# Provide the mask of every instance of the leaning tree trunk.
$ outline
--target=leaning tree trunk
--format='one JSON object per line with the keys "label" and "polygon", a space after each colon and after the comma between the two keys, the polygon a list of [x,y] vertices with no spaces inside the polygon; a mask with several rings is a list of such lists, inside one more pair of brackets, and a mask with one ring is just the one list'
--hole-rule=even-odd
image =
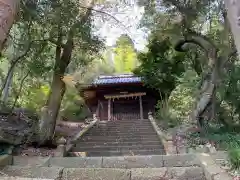
{"label": "leaning tree trunk", "polygon": [[228,18],[230,23],[231,29],[234,39],[236,47],[237,47],[238,53],[240,53],[240,1],[238,0],[224,0],[225,4],[225,5],[227,9]]}
{"label": "leaning tree trunk", "polygon": [[197,98],[195,107],[192,113],[192,114],[191,118],[193,122],[198,122],[199,127],[203,127],[206,121],[210,120],[212,117],[213,119],[212,115],[216,112],[211,112],[215,109],[213,109],[214,101],[213,103],[215,92],[216,94],[216,84],[215,82],[216,80],[213,74],[211,74],[203,80],[202,85],[200,89],[199,97]]}
{"label": "leaning tree trunk", "polygon": [[56,51],[56,59],[55,66],[52,83],[51,86],[51,91],[48,98],[47,102],[47,106],[43,109],[42,116],[40,121],[39,132],[39,144],[41,145],[45,145],[52,144],[53,137],[54,135],[56,122],[61,104],[66,89],[65,84],[63,80],[64,74],[69,63],[70,63],[72,51],[73,49],[73,40],[72,38],[67,41],[64,48],[61,54],[61,46],[57,46]]}
{"label": "leaning tree trunk", "polygon": [[65,84],[63,80],[64,76],[64,74],[71,60],[71,57],[74,46],[74,32],[79,26],[84,25],[87,21],[91,14],[91,11],[94,4],[94,0],[89,1],[91,2],[87,1],[89,3],[85,15],[82,16],[81,20],[73,24],[68,33],[67,37],[67,41],[63,46],[62,41],[62,35],[61,28],[59,25],[58,30],[59,30],[58,35],[57,45],[56,52],[56,56],[54,74],[51,87],[51,92],[48,99],[47,104],[48,105],[43,108],[42,116],[40,122],[40,126],[38,130],[40,132],[38,132],[40,137],[39,141],[39,145],[46,145],[52,142],[55,130],[55,128],[56,122],[63,97],[65,92]]}
{"label": "leaning tree trunk", "polygon": [[192,43],[196,45],[201,47],[205,52],[207,56],[208,60],[208,69],[203,72],[204,75],[202,81],[201,85],[199,88],[199,94],[196,100],[194,109],[193,110],[190,118],[193,122],[197,122],[200,127],[203,127],[204,123],[204,119],[210,120],[210,119],[214,118],[215,114],[214,110],[215,102],[216,90],[218,82],[219,75],[218,74],[219,70],[219,66],[217,53],[217,49],[212,41],[205,36],[199,33],[195,32],[190,29],[187,29],[187,31],[185,35],[185,39],[178,42],[175,48],[178,51],[183,51],[181,52],[187,51],[185,44]]}
{"label": "leaning tree trunk", "polygon": [[18,10],[18,5],[19,7],[20,0],[0,0],[0,52],[2,51],[4,44],[5,40],[6,41],[8,33],[11,28],[13,23],[14,23],[15,16]]}
{"label": "leaning tree trunk", "polygon": [[40,123],[39,132],[40,133],[39,135],[40,139],[39,140],[41,145],[51,143],[54,135],[55,129],[56,121],[61,104],[65,91],[65,84],[62,80],[62,78],[64,74],[64,72],[61,74],[54,72],[53,78],[51,86],[51,92],[49,96],[48,101],[47,108],[45,109],[43,109],[42,115]]}

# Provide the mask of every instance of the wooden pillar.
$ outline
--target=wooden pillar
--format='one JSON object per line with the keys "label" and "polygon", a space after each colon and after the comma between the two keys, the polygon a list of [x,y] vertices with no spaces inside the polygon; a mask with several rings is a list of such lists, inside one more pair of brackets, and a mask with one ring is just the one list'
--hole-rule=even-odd
{"label": "wooden pillar", "polygon": [[99,103],[99,99],[98,101],[97,108],[95,113],[98,117],[99,115],[99,108],[100,104]]}
{"label": "wooden pillar", "polygon": [[142,100],[142,96],[139,96],[139,100],[140,108],[140,118],[143,119],[143,111]]}
{"label": "wooden pillar", "polygon": [[110,121],[111,117],[111,99],[109,97],[108,102],[108,121]]}

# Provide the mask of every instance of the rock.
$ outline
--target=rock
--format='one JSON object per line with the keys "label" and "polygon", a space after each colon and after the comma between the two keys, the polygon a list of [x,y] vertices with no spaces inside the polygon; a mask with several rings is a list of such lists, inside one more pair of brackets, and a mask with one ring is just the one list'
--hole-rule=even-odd
{"label": "rock", "polygon": [[209,153],[215,153],[216,152],[216,148],[214,147],[215,146],[209,143],[208,143],[205,145],[208,150]]}
{"label": "rock", "polygon": [[68,142],[67,141],[64,137],[61,137],[61,138],[57,140],[57,145],[64,145]]}
{"label": "rock", "polygon": [[33,141],[33,140],[35,129],[37,118],[33,113],[32,116],[30,112],[26,113],[28,111],[18,108],[20,109],[16,109],[13,113],[0,112],[0,143],[5,143],[13,145],[19,145],[27,142],[28,141]]}

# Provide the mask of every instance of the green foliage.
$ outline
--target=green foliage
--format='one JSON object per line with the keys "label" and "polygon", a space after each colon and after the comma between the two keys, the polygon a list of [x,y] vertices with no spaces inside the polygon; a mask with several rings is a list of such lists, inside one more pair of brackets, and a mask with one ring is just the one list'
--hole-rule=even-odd
{"label": "green foliage", "polygon": [[136,53],[134,47],[133,43],[129,37],[130,36],[125,35],[121,35],[123,36],[120,36],[116,43],[116,47],[114,50],[115,54],[114,61],[115,71],[119,73],[127,73],[132,72],[135,67],[136,67],[137,63]]}
{"label": "green foliage", "polygon": [[240,102],[239,104],[240,88],[239,79],[240,71],[239,60],[237,59],[233,59],[234,62],[230,67],[229,71],[224,74],[223,78],[223,82],[220,87],[218,91],[219,93],[219,101],[221,102],[220,107],[221,107],[220,112],[221,117],[219,118],[222,118],[226,124],[224,124],[233,128],[235,126],[239,126],[240,120],[239,122],[240,112]]}
{"label": "green foliage", "polygon": [[199,76],[197,76],[196,72],[192,70],[187,70],[178,80],[178,84],[171,94],[168,101],[169,105],[169,110],[174,118],[181,122],[183,122],[187,120],[190,113],[193,107],[196,93],[197,84],[199,84],[199,80],[200,80]]}
{"label": "green foliage", "polygon": [[63,120],[72,121],[81,121],[85,120],[85,118],[89,116],[89,112],[87,108],[84,103],[83,99],[80,98],[76,89],[68,87],[62,103],[61,111],[60,112],[60,116],[63,117]]}
{"label": "green foliage", "polygon": [[37,84],[32,84],[32,85],[27,87],[24,91],[22,95],[19,99],[20,104],[21,106],[26,108],[29,109],[40,112],[40,111],[42,107],[45,103],[47,99],[50,89],[48,85],[43,85],[40,81],[39,83],[35,82]]}
{"label": "green foliage", "polygon": [[232,169],[240,169],[240,147],[238,148],[236,148],[229,150],[228,154],[229,152],[229,160],[232,166]]}
{"label": "green foliage", "polygon": [[178,121],[178,120],[171,111],[169,105],[169,103],[168,102],[163,100],[164,101],[158,101],[157,106],[156,104],[157,112],[156,116],[159,122],[159,123],[163,129],[166,129],[174,127],[180,124],[182,122]]}
{"label": "green foliage", "polygon": [[240,137],[239,133],[232,131],[225,127],[214,124],[210,124],[204,133],[190,133],[189,136],[189,145],[191,146],[195,146],[200,144],[203,142],[214,142],[214,143],[219,151],[220,150],[228,151],[228,155],[230,163],[232,167],[232,169],[239,169],[240,167]]}
{"label": "green foliage", "polygon": [[172,91],[176,87],[178,78],[184,71],[184,67],[185,55],[182,53],[177,53],[173,48],[168,39],[160,40],[153,36],[149,41],[148,48],[148,52],[138,54],[138,58],[141,64],[135,71],[136,74],[144,78],[145,84],[150,87],[156,89],[160,92],[163,99],[169,97]]}
{"label": "green foliage", "polygon": [[196,89],[196,85],[198,84],[199,78],[195,72],[191,70],[188,70],[185,72],[178,78],[176,87],[171,93],[168,100],[165,100],[159,101],[156,107],[158,109],[157,113],[157,117],[161,123],[162,126],[171,128],[179,125],[183,123],[190,123],[187,121],[190,113],[194,104],[194,96]]}

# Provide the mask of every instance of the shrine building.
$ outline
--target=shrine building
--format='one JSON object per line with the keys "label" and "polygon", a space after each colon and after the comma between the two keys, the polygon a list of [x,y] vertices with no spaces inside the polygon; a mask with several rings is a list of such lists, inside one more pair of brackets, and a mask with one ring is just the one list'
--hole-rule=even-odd
{"label": "shrine building", "polygon": [[122,74],[124,75],[104,76],[100,76],[97,78],[90,84],[84,87],[82,87],[80,93],[82,97],[84,97],[85,102],[89,109],[91,113],[96,115],[100,120],[106,120],[111,121],[111,120],[134,119],[147,119],[149,112],[155,113],[155,107],[157,102],[160,98],[159,92],[156,91],[145,86],[141,77],[138,77],[131,74]]}

